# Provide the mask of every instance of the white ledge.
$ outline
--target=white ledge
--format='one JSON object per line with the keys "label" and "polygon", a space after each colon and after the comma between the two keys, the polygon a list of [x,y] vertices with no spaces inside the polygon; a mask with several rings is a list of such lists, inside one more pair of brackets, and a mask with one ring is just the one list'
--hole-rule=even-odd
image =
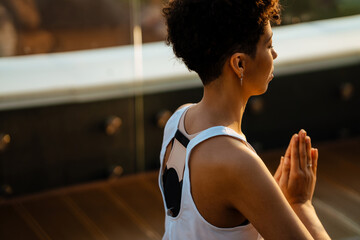
{"label": "white ledge", "polygon": [[[78,102],[82,102],[128,96],[136,94],[149,93],[188,88],[202,85],[195,73],[190,73],[181,62],[175,59],[171,49],[162,42],[143,44],[142,55],[143,77],[135,77],[140,75],[135,73],[134,52],[133,46],[125,46],[101,49],[61,53],[0,58],[0,110]],[[278,57],[275,62],[275,77],[283,75],[330,68],[343,65],[360,63],[360,15],[278,27],[273,28],[274,35],[273,44],[278,53]]]}

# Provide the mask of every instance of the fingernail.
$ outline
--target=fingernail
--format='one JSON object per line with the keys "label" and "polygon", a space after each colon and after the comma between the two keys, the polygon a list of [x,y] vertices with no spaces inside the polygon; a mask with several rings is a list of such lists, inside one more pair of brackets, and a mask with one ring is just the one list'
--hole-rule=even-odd
{"label": "fingernail", "polygon": [[301,131],[301,134],[304,138],[306,136],[306,132],[303,128]]}
{"label": "fingernail", "polygon": [[295,141],[298,141],[298,134],[295,134]]}

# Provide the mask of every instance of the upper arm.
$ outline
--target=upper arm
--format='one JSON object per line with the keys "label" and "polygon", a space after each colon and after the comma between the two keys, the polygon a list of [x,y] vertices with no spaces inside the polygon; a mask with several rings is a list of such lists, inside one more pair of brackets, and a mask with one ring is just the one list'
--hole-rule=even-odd
{"label": "upper arm", "polygon": [[277,184],[260,157],[253,152],[243,144],[240,144],[238,140],[228,138],[222,138],[223,141],[228,141],[220,151],[216,151],[219,158],[226,158],[221,160],[223,163],[220,170],[222,173],[218,175],[223,183],[232,187],[220,189],[221,193],[225,196],[232,207],[236,209],[249,220],[252,224],[265,239],[312,239],[311,235],[292,209],[285,198]]}

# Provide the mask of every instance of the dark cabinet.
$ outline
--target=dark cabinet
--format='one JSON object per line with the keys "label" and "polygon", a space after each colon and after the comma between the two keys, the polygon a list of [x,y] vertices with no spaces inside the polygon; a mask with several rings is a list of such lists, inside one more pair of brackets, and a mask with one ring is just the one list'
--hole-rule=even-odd
{"label": "dark cabinet", "polygon": [[[9,193],[18,194],[27,193],[60,186],[98,179],[102,179],[117,175],[135,172],[134,105],[132,98],[124,99],[54,106],[6,111],[0,112],[0,132],[9,137],[9,142],[0,153],[0,178],[3,194]],[[113,127],[113,131],[106,131],[107,127]],[[108,126],[114,123],[115,117],[115,126]]]}

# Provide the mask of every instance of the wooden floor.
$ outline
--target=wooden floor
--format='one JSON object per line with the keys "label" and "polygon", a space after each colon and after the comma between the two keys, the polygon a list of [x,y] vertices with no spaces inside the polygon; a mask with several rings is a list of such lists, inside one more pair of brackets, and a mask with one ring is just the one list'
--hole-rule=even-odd
{"label": "wooden floor", "polygon": [[[32,240],[43,239],[66,240],[97,239],[101,240],[122,239],[160,239],[164,230],[164,215],[161,196],[157,186],[157,172],[149,172],[113,180],[91,183],[9,200],[0,200],[0,240]],[[318,144],[320,156],[319,160],[318,181],[314,199],[314,204],[320,218],[333,239],[353,240],[360,239],[360,138]],[[275,169],[284,150],[280,149],[260,154],[271,171]]]}

